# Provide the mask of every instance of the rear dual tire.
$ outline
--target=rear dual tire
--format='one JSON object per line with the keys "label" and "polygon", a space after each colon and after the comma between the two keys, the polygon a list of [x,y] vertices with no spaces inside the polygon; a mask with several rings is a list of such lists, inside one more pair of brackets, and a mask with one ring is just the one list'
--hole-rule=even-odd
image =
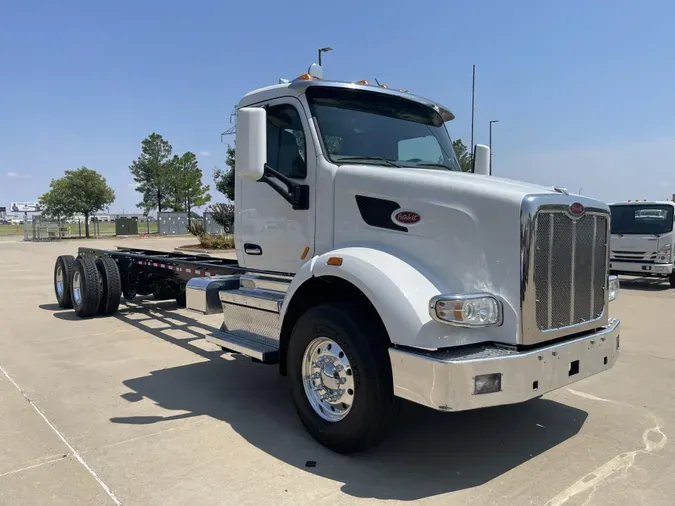
{"label": "rear dual tire", "polygon": [[71,289],[71,282],[74,269],[75,258],[70,255],[62,255],[57,258],[54,271],[54,289],[58,305],[62,308],[69,309],[73,308]]}
{"label": "rear dual tire", "polygon": [[119,270],[116,263],[112,258],[106,257],[95,258],[91,256],[81,255],[76,259],[68,254],[57,258],[54,274],[54,284],[57,301],[60,307],[67,308],[73,308],[78,316],[82,318],[87,318],[97,315],[110,315],[115,313],[119,306],[122,288]]}
{"label": "rear dual tire", "polygon": [[77,315],[82,318],[87,318],[97,315],[100,306],[101,294],[101,279],[94,258],[86,256],[80,256],[75,260],[71,286],[71,296],[74,310]]}
{"label": "rear dual tire", "polygon": [[117,312],[120,302],[122,291],[122,285],[121,278],[117,264],[111,257],[101,257],[96,259],[96,266],[101,278],[101,296],[97,313],[101,315],[111,315]]}

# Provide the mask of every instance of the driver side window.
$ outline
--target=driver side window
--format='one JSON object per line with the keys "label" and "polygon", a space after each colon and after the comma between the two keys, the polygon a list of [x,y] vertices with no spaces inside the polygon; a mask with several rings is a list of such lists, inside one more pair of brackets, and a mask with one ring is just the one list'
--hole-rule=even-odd
{"label": "driver side window", "polygon": [[305,179],[307,174],[305,137],[300,116],[296,109],[290,105],[284,104],[276,106],[269,107],[267,111],[267,163],[271,167],[287,177],[295,179]]}

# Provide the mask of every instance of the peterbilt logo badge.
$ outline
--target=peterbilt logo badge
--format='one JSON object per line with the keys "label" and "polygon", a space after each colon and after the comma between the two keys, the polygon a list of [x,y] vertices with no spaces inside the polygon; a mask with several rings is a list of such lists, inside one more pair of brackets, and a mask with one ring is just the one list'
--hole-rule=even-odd
{"label": "peterbilt logo badge", "polygon": [[574,216],[577,217],[581,217],[585,212],[585,208],[582,203],[576,202],[569,206],[570,213]]}
{"label": "peterbilt logo badge", "polygon": [[412,225],[417,223],[421,220],[421,216],[417,213],[412,211],[399,211],[393,217],[396,222],[406,225]]}

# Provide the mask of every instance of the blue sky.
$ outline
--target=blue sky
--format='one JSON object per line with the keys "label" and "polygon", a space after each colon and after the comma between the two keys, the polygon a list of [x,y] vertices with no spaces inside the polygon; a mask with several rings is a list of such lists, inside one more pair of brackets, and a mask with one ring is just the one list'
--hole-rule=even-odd
{"label": "blue sky", "polygon": [[452,136],[470,142],[471,64],[477,64],[476,142],[488,143],[488,120],[500,120],[493,128],[493,170],[496,175],[560,186],[605,200],[668,198],[675,190],[675,68],[673,64],[675,3],[666,1],[483,1],[479,2],[427,1],[260,2],[121,0],[113,2],[25,0],[0,4],[0,205],[36,199],[47,189],[50,179],[83,165],[101,172],[116,191],[117,200],[110,210],[130,212],[139,200],[128,166],[139,154],[141,140],[154,130],[169,140],[178,154],[188,150],[198,153],[206,184],[211,182],[212,168],[224,165],[224,147],[219,134],[228,128],[230,112],[244,92],[302,74],[315,59],[318,46],[331,46],[336,50],[324,56],[325,76],[339,80],[374,79],[438,101],[452,109],[457,118],[448,125]]}

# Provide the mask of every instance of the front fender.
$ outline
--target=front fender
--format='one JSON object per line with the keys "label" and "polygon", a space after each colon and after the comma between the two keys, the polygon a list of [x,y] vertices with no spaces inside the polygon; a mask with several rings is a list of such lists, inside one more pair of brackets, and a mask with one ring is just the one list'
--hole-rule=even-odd
{"label": "front fender", "polygon": [[[283,320],[294,294],[311,277],[330,276],[341,278],[357,287],[370,301],[378,313],[384,324],[392,344],[434,348],[459,344],[455,340],[448,342],[452,329],[431,319],[428,309],[429,300],[440,293],[440,284],[402,259],[384,251],[362,247],[349,247],[335,250],[314,258],[305,264],[295,276],[290,285],[279,316]],[[343,262],[340,266],[328,265],[327,260],[332,257],[341,257]]]}

